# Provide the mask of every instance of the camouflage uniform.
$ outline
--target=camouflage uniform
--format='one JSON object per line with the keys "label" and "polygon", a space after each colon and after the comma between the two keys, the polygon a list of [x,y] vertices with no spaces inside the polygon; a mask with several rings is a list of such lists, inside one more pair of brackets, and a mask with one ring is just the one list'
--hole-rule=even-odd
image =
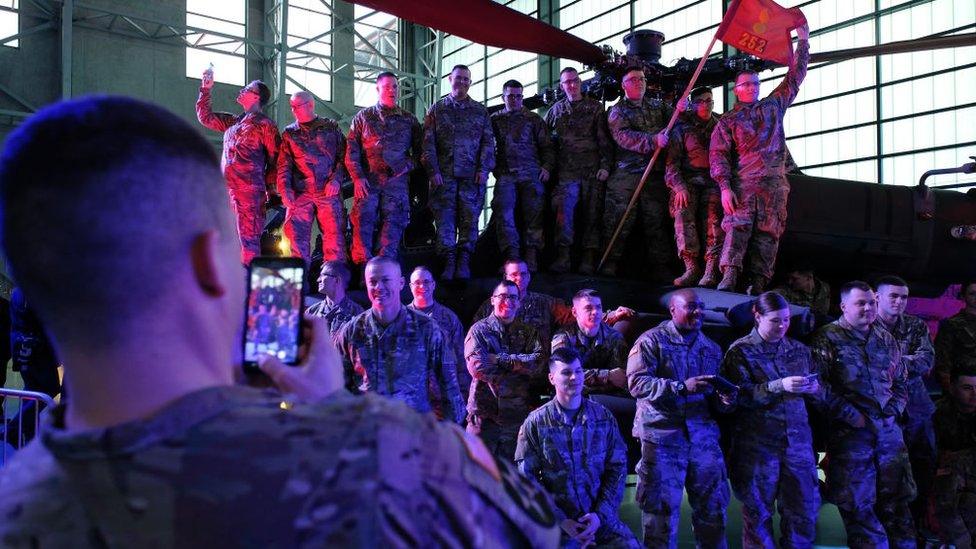
{"label": "camouflage uniform", "polygon": [[776,343],[767,343],[754,328],[749,335],[739,339],[731,345],[723,361],[723,375],[740,387],[732,443],[730,476],[736,496],[743,504],[743,547],[776,548],[773,527],[773,516],[777,506],[781,516],[781,547],[812,547],[816,536],[816,522],[820,504],[817,464],[807,413],[805,397],[820,401],[817,395],[790,394],[784,391],[782,378],[790,376],[805,376],[816,372],[809,348],[788,337]]}
{"label": "camouflage uniform", "polygon": [[[374,254],[396,258],[403,232],[409,221],[410,206],[408,189],[410,173],[418,164],[421,149],[422,131],[415,116],[399,107],[388,108],[378,105],[362,109],[353,119],[348,136],[346,166],[355,184],[367,190],[368,196],[362,199],[354,198],[351,219],[353,226],[352,261],[358,264],[367,262]],[[378,247],[373,242],[378,214],[381,218]]]}
{"label": "camouflage uniform", "polygon": [[200,124],[210,129],[224,134],[221,168],[228,186],[231,204],[237,216],[237,225],[242,248],[242,263],[249,264],[252,258],[261,252],[261,236],[264,225],[265,204],[267,200],[267,187],[273,189],[280,138],[275,122],[261,112],[234,114],[212,111],[211,90],[201,87],[195,109]]}
{"label": "camouflage uniform", "polygon": [[342,201],[341,186],[347,176],[343,161],[345,155],[346,141],[336,122],[329,119],[318,117],[307,123],[294,122],[286,127],[282,134],[282,140],[277,166],[277,190],[287,208],[283,231],[291,246],[291,255],[302,257],[308,266],[311,258],[310,241],[313,221],[316,217],[322,234],[322,252],[324,261],[346,261],[345,227],[346,223],[345,209]]}
{"label": "camouflage uniform", "polygon": [[[545,350],[549,348],[553,331],[560,327],[575,323],[575,319],[572,314],[572,307],[561,300],[545,294],[528,291],[521,299],[516,320],[530,325],[536,330]],[[474,315],[473,322],[489,317],[492,313],[492,305],[489,297],[482,304]]]}
{"label": "camouflage uniform", "polygon": [[418,412],[425,413],[436,408],[444,418],[461,423],[465,417],[463,401],[459,391],[453,352],[446,347],[444,337],[435,322],[425,315],[404,307],[388,326],[381,326],[371,309],[357,315],[344,325],[333,338],[342,357],[347,386],[351,391],[374,392],[402,401]]}
{"label": "camouflage uniform", "polygon": [[[608,111],[608,123],[611,134],[616,144],[616,168],[608,181],[604,215],[604,236],[609,240],[620,221],[644,171],[656,147],[655,136],[666,127],[672,112],[671,108],[658,99],[645,98],[639,103],[623,98]],[[666,265],[671,257],[668,240],[663,228],[666,216],[666,197],[663,182],[663,166],[665,157],[660,155],[636,203],[636,208],[627,217],[607,261],[617,263],[623,252],[625,244],[636,219],[640,218],[652,266]]]}
{"label": "camouflage uniform", "polygon": [[610,172],[612,168],[613,146],[606,120],[606,114],[602,103],[594,99],[585,97],[572,103],[567,97],[553,105],[544,117],[556,140],[558,180],[552,195],[552,208],[556,216],[556,246],[572,246],[574,242],[574,221],[577,205],[581,205],[582,248],[596,251],[600,245],[600,219],[603,214],[606,183],[598,180],[595,176],[600,169]]}
{"label": "camouflage uniform", "polygon": [[945,391],[948,391],[950,374],[954,367],[971,368],[976,368],[976,315],[967,314],[964,309],[957,314],[940,322],[939,327],[935,340],[935,351],[936,355],[935,368],[935,375]]}
{"label": "camouflage uniform", "polygon": [[459,101],[447,95],[433,105],[425,115],[422,160],[431,180],[436,175],[442,175],[443,185],[431,189],[431,205],[435,218],[437,235],[436,248],[439,255],[452,255],[456,249],[469,254],[473,251],[478,232],[478,217],[482,211],[485,194],[485,185],[476,185],[476,177],[481,174],[486,182],[488,173],[495,167],[494,142],[490,120],[486,108],[469,97]]}
{"label": "camouflage uniform", "polygon": [[[825,386],[827,410],[831,421],[828,445],[827,489],[826,499],[839,507],[851,547],[915,547],[915,531],[909,505],[916,494],[906,447],[896,418],[903,413],[908,398],[907,369],[902,361],[898,342],[876,322],[866,336],[857,331],[843,318],[823,327],[816,333],[811,346],[820,371],[820,380]],[[854,427],[860,417],[866,422],[864,427]]]}
{"label": "camouflage uniform", "polygon": [[784,286],[776,288],[775,291],[779,293],[792,305],[803,306],[809,307],[812,312],[819,315],[827,315],[830,309],[831,295],[831,290],[829,284],[819,279],[814,278],[814,289],[812,293],[803,292]]}
{"label": "camouflage uniform", "polygon": [[936,441],[939,449],[938,468],[935,474],[933,488],[935,515],[941,540],[957,549],[971,549],[976,541],[976,414],[967,414],[958,409],[952,397],[945,397],[939,401],[934,414]]}
{"label": "camouflage uniform", "polygon": [[550,499],[511,466],[483,457],[458,427],[410,412],[401,404],[375,397],[353,397],[342,392],[314,404],[297,404],[283,410],[279,394],[245,387],[214,387],[191,393],[172,402],[149,418],[110,428],[80,432],[64,430],[62,406],[49,416],[42,435],[0,471],[0,540],[9,547],[237,547],[466,546],[476,539],[484,546],[556,546],[559,536]]}
{"label": "camouflage uniform", "polygon": [[306,314],[325,318],[327,322],[331,334],[335,335],[343,325],[357,315],[364,311],[363,307],[351,299],[346,295],[339,303],[329,306],[328,302],[324,299],[308,308]]}
{"label": "camouflage uniform", "polygon": [[501,459],[512,461],[515,452],[518,429],[533,406],[529,386],[535,380],[543,377],[545,356],[537,332],[529,325],[517,320],[506,326],[493,314],[487,318],[472,325],[465,339],[464,350],[468,370],[473,378],[468,398],[469,432],[480,435],[492,453]]}
{"label": "camouflage uniform", "polygon": [[[637,540],[627,526],[620,520],[618,512],[624,491],[627,472],[626,448],[613,415],[605,407],[590,399],[584,398],[572,421],[554,399],[530,414],[519,430],[515,461],[520,472],[528,478],[536,480],[555,498],[557,523],[567,518],[576,520],[588,513],[594,513],[600,518],[600,526],[596,533],[595,544],[601,547],[638,547]],[[563,534],[563,547],[579,547],[578,543],[571,540]]]}
{"label": "camouflage uniform", "polygon": [[719,428],[709,408],[711,395],[679,393],[679,382],[694,376],[719,374],[721,348],[700,331],[687,343],[672,321],[668,321],[640,335],[628,356],[627,376],[630,392],[638,401],[633,433],[641,441],[641,460],[637,466],[638,480],[636,499],[642,510],[645,547],[676,547],[682,495],[686,487],[693,513],[692,522],[697,543],[702,547],[725,547],[725,516],[730,494],[724,459],[719,443]]}
{"label": "camouflage uniform", "polygon": [[786,228],[787,204],[790,187],[785,175],[786,150],[783,120],[786,110],[796,97],[805,75],[809,54],[809,42],[801,39],[798,43],[794,62],[783,80],[769,96],[751,104],[738,103],[721,117],[712,134],[709,150],[711,176],[722,190],[732,190],[739,200],[734,213],[723,216],[722,227],[726,233],[720,264],[723,270],[730,266],[742,269],[745,256],[748,252],[751,272],[768,280],[772,277],[780,237]]}
{"label": "camouflage uniform", "polygon": [[497,150],[495,171],[496,181],[493,194],[492,210],[500,216],[496,222],[500,250],[520,251],[520,238],[516,228],[515,217],[516,201],[518,203],[525,229],[524,247],[538,249],[543,247],[543,213],[545,189],[539,178],[539,170],[553,171],[554,153],[549,133],[543,120],[537,113],[524,109],[512,112],[503,110],[490,115]]}
{"label": "camouflage uniform", "polygon": [[551,351],[564,347],[572,348],[580,357],[581,364],[584,370],[584,384],[587,389],[594,392],[630,396],[628,392],[612,385],[608,379],[609,371],[618,368],[626,369],[628,348],[622,334],[602,321],[595,336],[589,337],[584,334],[575,321],[558,331],[551,339]]}
{"label": "camouflage uniform", "polygon": [[415,311],[426,315],[435,321],[444,336],[446,346],[454,352],[458,383],[462,398],[467,398],[471,381],[471,377],[467,370],[464,355],[464,340],[465,334],[463,326],[458,317],[450,308],[436,302],[428,308],[422,309],[411,303],[407,307]]}

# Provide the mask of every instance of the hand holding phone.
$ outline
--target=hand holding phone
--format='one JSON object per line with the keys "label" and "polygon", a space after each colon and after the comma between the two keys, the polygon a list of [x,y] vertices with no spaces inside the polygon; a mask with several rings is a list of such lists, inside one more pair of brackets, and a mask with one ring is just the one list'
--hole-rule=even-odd
{"label": "hand holding phone", "polygon": [[270,355],[265,355],[259,359],[258,366],[282,393],[294,394],[301,399],[309,401],[321,399],[344,387],[344,378],[340,356],[332,341],[332,337],[326,320],[320,317],[304,316],[303,333],[302,337],[303,345],[299,350],[298,362],[294,367],[285,365],[278,359]]}

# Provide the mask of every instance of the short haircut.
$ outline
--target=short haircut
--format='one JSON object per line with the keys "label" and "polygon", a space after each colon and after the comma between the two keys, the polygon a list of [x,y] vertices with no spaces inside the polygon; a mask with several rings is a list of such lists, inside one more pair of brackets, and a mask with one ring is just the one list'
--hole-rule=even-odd
{"label": "short haircut", "polygon": [[452,73],[457,70],[465,70],[470,72],[470,68],[467,65],[463,64],[457,64],[452,67],[452,68],[450,72]]}
{"label": "short haircut", "polygon": [[789,303],[782,295],[774,291],[768,291],[759,295],[753,302],[753,312],[763,315],[776,311],[789,308]]}
{"label": "short haircut", "polygon": [[583,288],[575,293],[572,299],[574,302],[579,299],[590,298],[602,299],[601,295],[597,290],[589,288]]}
{"label": "short haircut", "polygon": [[631,66],[626,67],[622,74],[622,76],[624,76],[629,73],[631,72],[638,71],[642,73],[643,75],[644,71],[644,68],[640,66],[635,65],[631,65]]}
{"label": "short haircut", "polygon": [[908,283],[902,278],[895,275],[885,275],[877,279],[875,284],[875,288],[880,289],[881,286],[897,286],[908,287]]}
{"label": "short haircut", "polygon": [[561,347],[552,351],[549,358],[548,366],[550,371],[555,367],[557,363],[567,364],[568,365],[581,360],[579,355],[576,350],[570,347]]}
{"label": "short haircut", "polygon": [[502,269],[503,273],[507,266],[512,264],[523,265],[527,267],[527,263],[523,259],[519,258],[508,258],[503,262]]}
{"label": "short haircut", "polygon": [[734,82],[738,80],[739,76],[744,75],[742,74],[750,75],[754,75],[758,76],[758,72],[753,70],[745,69],[746,70],[741,70],[736,73]]}
{"label": "short haircut", "polygon": [[859,280],[853,280],[855,281],[850,281],[842,285],[840,289],[840,297],[842,301],[855,289],[867,292],[871,292],[874,290],[867,283]]}
{"label": "short haircut", "polygon": [[519,81],[512,79],[510,79],[503,84],[503,90],[507,88],[523,88],[523,86]]}
{"label": "short haircut", "polygon": [[416,273],[421,272],[425,272],[429,274],[433,279],[433,272],[428,266],[424,265],[419,265],[413,268],[411,272],[411,276]]}
{"label": "short haircut", "polygon": [[694,100],[698,98],[706,93],[711,93],[712,91],[709,86],[699,86],[693,89],[692,89],[689,95],[692,100]]}
{"label": "short haircut", "polygon": [[390,265],[394,266],[402,273],[402,269],[400,264],[397,260],[393,258],[388,256],[375,256],[366,262],[365,268],[371,267],[377,267],[383,265]]}
{"label": "short haircut", "polygon": [[351,273],[345,262],[337,260],[324,261],[319,274],[325,274],[327,271],[339,277],[344,285],[348,285],[351,279]]}
{"label": "short haircut", "polygon": [[271,96],[271,92],[269,87],[261,80],[255,80],[249,85],[253,84],[257,86],[259,91],[260,103],[262,107],[266,106],[270,100]]}
{"label": "short haircut", "polygon": [[569,66],[562,69],[559,74],[561,75],[570,72],[579,73],[579,71],[574,67]]}
{"label": "short haircut", "polygon": [[976,377],[976,367],[965,364],[955,364],[950,370],[949,378],[952,383],[956,382],[959,377]]}
{"label": "short haircut", "polygon": [[396,74],[392,72],[388,71],[384,71],[380,73],[379,73],[377,77],[376,78],[376,82],[384,78],[392,78],[396,80],[397,78]]}
{"label": "short haircut", "polygon": [[518,293],[518,286],[514,282],[504,279],[497,283],[493,289],[492,293],[494,294],[497,289],[501,287],[509,288],[513,289]]}

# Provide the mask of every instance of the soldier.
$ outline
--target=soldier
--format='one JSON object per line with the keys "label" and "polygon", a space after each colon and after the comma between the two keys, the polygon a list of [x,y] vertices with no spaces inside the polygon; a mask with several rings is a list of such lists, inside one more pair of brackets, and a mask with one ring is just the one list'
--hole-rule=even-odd
{"label": "soldier", "polygon": [[203,73],[196,108],[197,118],[201,124],[212,130],[224,133],[221,167],[237,218],[237,227],[240,239],[242,261],[246,266],[253,257],[261,253],[261,236],[263,229],[267,190],[275,185],[276,165],[280,139],[275,122],[261,111],[270,99],[270,89],[262,82],[256,79],[240,90],[236,101],[245,111],[238,115],[224,112],[213,112],[211,104],[211,92],[214,82],[212,69]]}
{"label": "soldier", "polygon": [[[342,391],[341,364],[321,319],[310,319],[303,362],[291,368],[269,358],[261,365],[282,390],[293,393],[283,407],[283,393],[232,385],[246,292],[234,219],[211,144],[179,117],[160,108],[128,98],[92,97],[45,107],[11,133],[0,161],[0,231],[8,263],[64,361],[71,405],[50,411],[40,435],[0,470],[0,539],[8,546],[79,547],[341,546],[464,545],[475,539],[489,546],[555,546],[560,533],[548,497],[509,465],[494,462],[480,442],[454,426],[409,411],[404,405],[377,397],[353,397]],[[98,284],[71,284],[79,275]]]}
{"label": "soldier", "polygon": [[345,209],[342,201],[341,186],[347,175],[343,164],[346,146],[346,140],[335,121],[315,115],[315,100],[310,92],[300,91],[291,96],[290,105],[296,121],[287,126],[283,132],[277,168],[277,190],[287,210],[283,230],[290,245],[292,256],[302,257],[308,266],[311,260],[310,241],[313,220],[317,218],[322,237],[322,253],[324,261],[346,261],[345,225]]}
{"label": "soldier", "polygon": [[555,389],[555,398],[530,414],[519,430],[515,461],[522,475],[539,482],[555,498],[557,518],[562,529],[563,547],[588,546],[634,548],[639,546],[633,534],[619,518],[619,508],[623,495],[627,470],[626,448],[615,420],[610,411],[598,403],[583,396],[583,371],[579,357],[571,348],[563,348],[554,352],[549,361],[549,381]]}
{"label": "soldier", "polygon": [[486,107],[467,96],[472,74],[466,65],[456,65],[448,76],[452,92],[430,107],[425,117],[422,160],[430,178],[431,190],[431,203],[436,225],[436,250],[444,262],[443,280],[470,278],[470,257],[477,239],[478,219],[483,207],[488,174],[495,168],[494,143],[490,121]]}
{"label": "soldier", "polygon": [[725,547],[725,515],[730,496],[724,460],[719,443],[719,429],[709,408],[710,403],[726,410],[733,403],[734,394],[717,395],[709,382],[720,371],[721,349],[701,331],[704,304],[693,290],[683,289],[672,294],[669,305],[671,320],[647,331],[638,338],[629,354],[627,372],[630,393],[638,400],[633,433],[641,442],[641,460],[637,466],[638,480],[636,499],[641,508],[645,547],[677,547],[678,528],[683,491],[686,487],[693,513],[692,522],[697,544],[702,547]]}
{"label": "soldier", "polygon": [[949,373],[955,368],[976,369],[976,280],[971,280],[963,283],[960,288],[960,297],[964,302],[965,306],[959,313],[940,322],[939,328],[935,340],[936,364],[936,377],[942,386],[944,391],[948,394],[949,382]]}
{"label": "soldier", "polygon": [[906,281],[896,276],[885,276],[878,279],[876,284],[878,303],[878,321],[895,339],[899,346],[903,364],[906,371],[908,398],[904,412],[899,418],[904,441],[909,453],[912,472],[917,488],[917,496],[911,506],[916,526],[919,530],[925,528],[927,521],[927,511],[932,475],[935,467],[936,451],[932,417],[935,407],[924,382],[929,376],[934,364],[934,351],[926,322],[920,318],[904,313],[909,298],[909,288]]}
{"label": "soldier", "polygon": [[785,285],[779,287],[775,290],[786,298],[791,304],[809,307],[815,315],[824,316],[828,314],[830,306],[831,290],[828,283],[816,277],[813,269],[805,265],[794,267],[787,272]]}
{"label": "soldier", "polygon": [[[357,264],[363,264],[376,254],[396,259],[402,234],[409,221],[410,204],[408,190],[410,174],[419,164],[422,135],[419,123],[414,115],[397,106],[398,84],[396,76],[390,72],[381,72],[375,82],[379,98],[378,104],[363,109],[353,118],[348,137],[346,166],[354,182],[354,198],[351,219],[353,226],[352,261]],[[373,245],[378,215],[380,219],[379,242]]]}
{"label": "soldier", "polygon": [[738,407],[732,439],[731,485],[743,507],[742,547],[776,548],[772,517],[778,507],[780,513],[781,547],[813,548],[820,501],[816,459],[805,399],[819,405],[821,392],[810,350],[804,345],[785,336],[790,324],[789,303],[776,292],[766,292],[758,297],[753,306],[756,325],[750,334],[734,342],[724,357],[722,371],[727,379],[739,386]]}
{"label": "soldier", "polygon": [[970,549],[976,540],[976,462],[976,370],[962,367],[953,369],[950,376],[950,391],[938,402],[934,416],[935,432],[938,451],[938,468],[935,474],[933,488],[935,510],[934,514],[942,542],[947,546],[959,549]]}
{"label": "soldier", "polygon": [[385,256],[377,256],[367,262],[364,277],[368,295],[372,305],[370,309],[359,314],[343,325],[335,336],[335,343],[342,357],[347,388],[354,392],[376,392],[404,402],[417,411],[423,413],[436,409],[442,417],[460,424],[465,420],[464,406],[459,390],[453,351],[446,346],[445,339],[436,323],[426,315],[405,307],[400,303],[400,293],[404,285],[399,263]]}
{"label": "soldier", "polygon": [[493,454],[503,460],[512,461],[515,452],[518,430],[532,408],[529,386],[541,375],[545,358],[538,334],[533,327],[516,319],[520,303],[518,288],[513,282],[503,280],[493,290],[491,301],[494,310],[489,317],[474,323],[465,338],[464,352],[468,370],[472,377],[468,400],[468,432],[479,435]]}
{"label": "soldier", "polygon": [[468,395],[471,379],[470,375],[467,370],[463,352],[465,331],[457,315],[450,309],[435,300],[434,295],[436,284],[432,273],[428,267],[422,265],[415,268],[410,276],[410,289],[414,299],[406,306],[413,310],[426,315],[435,321],[441,330],[444,337],[446,347],[454,353],[457,377],[462,398]]}
{"label": "soldier", "polygon": [[363,312],[363,307],[348,297],[345,293],[352,275],[345,263],[341,261],[325,261],[322,265],[318,282],[319,292],[325,295],[323,300],[311,306],[306,310],[306,314],[325,318],[331,334],[335,335],[343,325],[357,315]]}
{"label": "soldier", "polygon": [[[604,235],[608,241],[624,214],[626,208],[655,149],[662,149],[668,145],[668,135],[664,130],[671,115],[671,109],[662,100],[645,98],[647,80],[641,67],[631,67],[626,70],[622,82],[625,96],[608,111],[608,123],[611,134],[616,144],[616,168],[608,181],[604,215]],[[654,279],[666,279],[670,257],[663,225],[666,214],[664,202],[663,167],[665,157],[661,156],[641,193],[635,210],[629,213],[601,271],[605,276],[614,276],[628,236],[636,219],[640,219],[649,255],[649,271]]]}
{"label": "soldier", "polygon": [[[497,148],[495,171],[496,181],[491,209],[500,216],[496,219],[499,247],[507,258],[523,257],[532,272],[537,271],[537,255],[543,244],[543,212],[545,189],[544,183],[548,181],[554,164],[554,153],[549,133],[543,120],[539,115],[524,108],[522,104],[523,90],[521,83],[515,80],[508,80],[503,86],[504,109],[491,115],[491,121]],[[515,217],[516,206],[520,212],[525,227],[524,248],[520,248],[520,236],[517,231]]]}
{"label": "soldier", "polygon": [[[712,112],[714,103],[710,87],[702,86],[691,90],[689,105],[693,110],[681,114],[669,142],[664,181],[671,192],[670,213],[674,219],[675,237],[679,256],[685,264],[685,272],[672,282],[679,287],[697,285],[703,287],[714,287],[720,279],[719,262],[724,236],[721,226],[722,213],[718,185],[710,178],[708,151],[711,133],[718,121],[718,116]],[[703,254],[705,262],[704,273],[699,263]]]}
{"label": "soldier", "polygon": [[901,430],[896,420],[903,413],[908,397],[907,372],[896,340],[876,322],[877,304],[874,292],[865,282],[853,281],[841,287],[841,318],[821,328],[816,334],[811,345],[827,395],[825,405],[830,415],[826,499],[838,507],[846,529],[848,545],[853,548],[886,546],[912,548],[916,547],[915,532],[909,505],[915,495],[915,486]]}
{"label": "soldier", "polygon": [[796,29],[799,38],[795,60],[780,85],[765,99],[759,100],[759,75],[747,70],[737,75],[734,90],[737,102],[733,109],[723,115],[713,131],[709,149],[710,173],[721,189],[721,201],[725,216],[722,221],[725,237],[720,264],[723,274],[718,290],[735,291],[747,252],[751,276],[747,292],[751,295],[762,293],[772,275],[780,236],[785,231],[789,185],[785,175],[786,150],[783,120],[786,110],[793,101],[805,76],[809,53],[809,28],[805,23]]}
{"label": "soldier", "polygon": [[574,243],[574,226],[578,207],[581,219],[583,256],[579,268],[581,274],[593,274],[600,241],[600,221],[604,208],[604,198],[613,156],[613,142],[609,134],[603,104],[595,99],[582,97],[581,80],[576,68],[566,67],[560,72],[560,86],[567,97],[552,105],[544,119],[555,137],[557,152],[558,180],[552,196],[552,208],[556,216],[556,259],[549,269],[558,273],[569,271],[571,247]]}
{"label": "soldier", "polygon": [[563,348],[572,349],[580,358],[584,372],[584,386],[592,392],[630,396],[627,387],[626,367],[628,348],[622,335],[603,321],[602,297],[595,289],[582,289],[573,296],[572,313],[575,321],[561,329],[551,338],[551,351]]}

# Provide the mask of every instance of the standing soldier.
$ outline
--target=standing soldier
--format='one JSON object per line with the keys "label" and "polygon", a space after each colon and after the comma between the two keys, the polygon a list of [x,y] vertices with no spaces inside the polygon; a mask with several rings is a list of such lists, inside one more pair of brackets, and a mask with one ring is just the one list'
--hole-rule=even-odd
{"label": "standing soldier", "polygon": [[976,369],[976,280],[964,281],[960,288],[960,298],[964,301],[965,307],[957,314],[941,321],[935,341],[936,361],[936,375],[945,392],[949,391],[949,377],[952,370],[956,368]]}
{"label": "standing soldier", "polygon": [[291,246],[291,255],[302,257],[308,266],[311,258],[310,241],[313,220],[317,217],[322,236],[323,261],[346,261],[345,231],[346,221],[340,186],[346,178],[344,163],[346,141],[336,122],[316,115],[314,98],[310,92],[300,91],[291,96],[290,105],[296,121],[287,126],[283,133],[277,169],[277,190],[287,210],[283,230]]}
{"label": "standing soldier", "polygon": [[552,106],[546,115],[546,122],[556,139],[558,179],[552,198],[552,207],[556,216],[556,259],[549,269],[560,274],[570,269],[570,250],[574,242],[574,229],[577,205],[580,210],[582,233],[581,240],[583,255],[579,270],[580,274],[592,274],[600,244],[600,221],[604,208],[604,198],[613,155],[613,143],[607,127],[606,114],[602,103],[592,98],[584,98],[581,91],[581,80],[576,68],[566,67],[560,72],[560,87],[567,96]]}
{"label": "standing soldier", "polygon": [[455,65],[449,76],[451,93],[434,104],[428,111],[424,119],[423,151],[422,160],[430,178],[431,190],[431,203],[436,225],[436,251],[445,263],[441,279],[448,280],[455,278],[466,279],[470,277],[470,257],[477,239],[478,217],[482,211],[488,174],[495,166],[493,137],[490,119],[486,107],[467,96],[472,74],[466,65]]}
{"label": "standing soldier", "polygon": [[692,523],[698,547],[725,548],[725,515],[730,496],[724,459],[719,443],[719,428],[710,411],[710,403],[729,408],[734,394],[719,395],[717,400],[710,381],[719,372],[721,357],[720,347],[701,332],[704,304],[693,290],[685,289],[673,293],[669,305],[671,319],[641,335],[630,352],[627,369],[630,392],[638,401],[633,433],[641,442],[641,460],[637,467],[638,479],[637,500],[642,510],[645,547],[676,547],[682,495],[686,487],[692,509]]}
{"label": "standing soldier", "polygon": [[896,418],[903,413],[908,399],[907,372],[901,359],[898,342],[883,328],[876,324],[877,304],[873,290],[865,282],[853,281],[841,287],[841,318],[821,328],[813,339],[812,348],[827,395],[825,404],[830,416],[826,499],[838,507],[847,532],[847,543],[851,548],[874,547],[916,547],[915,530],[909,505],[916,493],[906,447]]}
{"label": "standing soldier", "polygon": [[344,261],[325,261],[322,265],[318,282],[319,291],[325,296],[323,300],[307,309],[306,314],[323,317],[327,320],[330,333],[334,336],[344,324],[363,311],[361,306],[346,295],[346,290],[351,277],[349,270]]}
{"label": "standing soldier", "polygon": [[935,431],[938,450],[938,468],[935,475],[933,488],[936,520],[941,540],[946,546],[961,549],[971,549],[976,541],[976,453],[976,369],[961,367],[953,370],[950,375],[950,390],[938,403],[934,416]]}
{"label": "standing soldier", "polygon": [[[543,244],[543,216],[545,189],[544,183],[548,181],[553,168],[554,156],[550,136],[545,123],[539,115],[523,107],[523,87],[517,80],[508,80],[503,86],[504,109],[490,116],[497,148],[495,172],[496,178],[492,207],[497,216],[496,221],[499,246],[507,258],[523,257],[532,272],[537,271],[537,255]],[[515,215],[517,203],[525,229],[524,239],[520,239],[516,226]],[[525,245],[520,250],[520,243]]]}
{"label": "standing soldier", "polygon": [[785,229],[789,184],[785,176],[787,153],[783,123],[786,110],[793,101],[805,76],[809,53],[809,27],[805,24],[796,29],[799,38],[795,60],[780,85],[765,99],[759,100],[759,75],[749,70],[738,74],[734,88],[737,102],[734,108],[722,116],[712,135],[709,150],[711,176],[719,185],[724,216],[722,226],[726,233],[720,264],[723,274],[718,290],[735,291],[747,252],[751,276],[748,293],[755,295],[761,293],[772,276],[780,237]]}
{"label": "standing soldier", "polygon": [[237,97],[237,102],[244,110],[240,115],[212,111],[211,91],[214,84],[213,71],[209,69],[203,73],[196,108],[197,117],[200,123],[210,129],[224,133],[221,169],[228,186],[231,202],[237,216],[237,225],[242,249],[241,258],[245,266],[261,252],[261,235],[263,230],[267,190],[275,185],[276,166],[280,137],[275,123],[261,111],[270,99],[270,89],[262,82],[256,79],[241,89]]}
{"label": "standing soldier", "polygon": [[[641,67],[631,67],[626,70],[622,82],[625,96],[608,111],[608,123],[611,134],[617,145],[615,153],[616,167],[608,182],[604,214],[604,236],[609,240],[626,211],[627,206],[654,151],[668,146],[668,134],[664,132],[672,111],[662,100],[645,98],[648,83]],[[670,254],[663,226],[666,215],[663,179],[663,155],[646,182],[636,203],[637,208],[629,213],[601,271],[606,276],[616,276],[617,263],[623,252],[628,237],[636,219],[640,219],[649,255],[648,269],[654,279],[666,279]]]}
{"label": "standing soldier", "polygon": [[[354,183],[354,198],[351,218],[353,230],[352,261],[362,265],[376,254],[396,259],[402,234],[409,221],[410,206],[408,189],[410,173],[419,163],[422,135],[420,126],[414,115],[397,106],[398,84],[396,76],[390,72],[381,72],[377,78],[376,85],[379,99],[376,105],[362,109],[353,119],[348,136],[348,145],[345,162]],[[379,242],[373,245],[378,215],[380,219]]]}
{"label": "standing soldier", "polygon": [[460,392],[463,398],[467,398],[471,379],[466,367],[463,350],[465,333],[463,326],[458,317],[451,309],[436,301],[434,295],[436,284],[432,272],[425,266],[421,265],[415,268],[411,274],[409,283],[413,299],[407,307],[413,310],[426,315],[435,321],[441,330],[445,340],[445,345],[454,355]]}
{"label": "standing soldier", "polygon": [[[670,209],[674,221],[675,237],[679,256],[685,264],[685,272],[673,282],[675,286],[681,287],[697,285],[703,287],[714,287],[720,279],[719,262],[724,236],[721,226],[722,211],[718,185],[710,178],[708,149],[712,132],[720,117],[712,112],[714,102],[710,88],[703,86],[691,90],[689,106],[693,110],[681,114],[670,139],[666,164],[665,181],[671,192]],[[704,248],[704,277],[701,269],[702,248]]]}

